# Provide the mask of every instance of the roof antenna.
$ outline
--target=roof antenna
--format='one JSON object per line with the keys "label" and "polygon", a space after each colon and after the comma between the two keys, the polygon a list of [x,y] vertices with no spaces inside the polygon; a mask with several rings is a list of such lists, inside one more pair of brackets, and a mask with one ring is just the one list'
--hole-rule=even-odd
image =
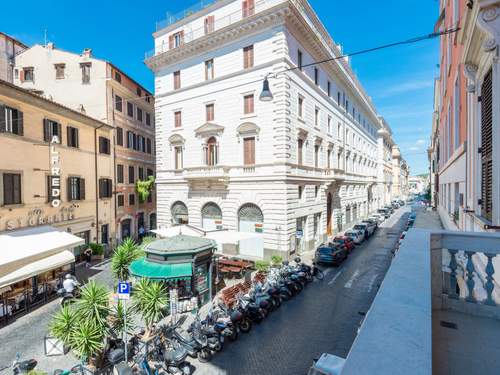
{"label": "roof antenna", "polygon": [[47,46],[47,30],[45,27],[44,32],[44,45]]}

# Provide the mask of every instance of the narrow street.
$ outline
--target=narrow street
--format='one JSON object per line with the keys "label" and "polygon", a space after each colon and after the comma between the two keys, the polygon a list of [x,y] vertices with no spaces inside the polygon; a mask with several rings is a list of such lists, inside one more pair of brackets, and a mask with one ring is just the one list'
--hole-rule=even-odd
{"label": "narrow street", "polygon": [[282,305],[280,309],[270,315],[263,323],[255,326],[249,334],[240,336],[237,342],[230,343],[207,364],[201,364],[194,360],[190,361],[196,368],[196,374],[259,375],[273,374],[302,375],[306,373],[313,360],[325,352],[345,357],[355,339],[359,325],[363,317],[359,313],[369,309],[391,261],[391,251],[394,247],[405,224],[401,217],[411,210],[409,206],[404,206],[383,223],[375,234],[356,249],[339,268],[325,268],[325,277],[323,281],[316,281],[294,299]]}

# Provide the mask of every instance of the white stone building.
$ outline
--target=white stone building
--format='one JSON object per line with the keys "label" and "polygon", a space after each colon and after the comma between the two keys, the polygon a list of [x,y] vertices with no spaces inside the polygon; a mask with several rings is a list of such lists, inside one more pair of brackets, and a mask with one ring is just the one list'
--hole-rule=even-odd
{"label": "white stone building", "polygon": [[[220,0],[201,7],[196,11],[161,23],[154,34],[156,48],[147,56],[146,63],[155,72],[155,92],[157,159],[158,223],[159,228],[185,222],[209,230],[216,229],[261,232],[264,238],[264,255],[293,253],[311,249],[327,237],[344,230],[391,198],[389,169],[379,168],[381,159],[390,166],[392,144],[389,126],[380,118],[368,96],[355,76],[346,57],[316,65],[312,63],[341,56],[341,48],[333,41],[306,0]],[[270,101],[259,100],[266,75],[273,95]]]}

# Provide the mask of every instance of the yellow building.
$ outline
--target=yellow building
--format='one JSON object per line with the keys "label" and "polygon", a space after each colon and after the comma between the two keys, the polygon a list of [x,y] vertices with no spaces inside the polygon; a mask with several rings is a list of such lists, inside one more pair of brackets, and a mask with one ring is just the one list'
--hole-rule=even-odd
{"label": "yellow building", "polygon": [[[93,242],[108,243],[114,236],[113,186],[114,177],[112,139],[112,126],[4,81],[0,81],[0,290],[10,280],[18,280],[25,276],[27,282],[41,272],[51,271],[43,260],[46,256],[55,256],[63,251],[72,252],[78,261],[86,244]],[[26,266],[29,271],[26,275],[21,274],[9,279],[7,274],[13,271],[13,264],[18,271]],[[60,256],[54,265],[60,266],[64,263],[73,263],[75,258]],[[52,238],[67,238],[67,242],[50,242]],[[29,238],[38,238],[45,243],[34,244]],[[31,264],[40,261],[44,264],[38,269]]]}

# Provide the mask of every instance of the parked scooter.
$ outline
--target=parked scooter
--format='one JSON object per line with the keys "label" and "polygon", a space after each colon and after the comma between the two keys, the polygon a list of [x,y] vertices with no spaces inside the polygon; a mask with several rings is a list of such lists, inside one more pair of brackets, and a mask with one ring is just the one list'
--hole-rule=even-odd
{"label": "parked scooter", "polygon": [[238,305],[230,309],[225,305],[223,303],[219,303],[218,306],[221,311],[227,316],[229,316],[233,324],[237,327],[238,331],[245,333],[247,333],[251,330],[252,326],[252,321],[240,310]]}
{"label": "parked scooter", "polygon": [[237,307],[239,311],[243,314],[245,318],[253,323],[260,323],[267,315],[267,311],[266,311],[248,297],[245,297],[240,294],[237,298]]}
{"label": "parked scooter", "polygon": [[[22,374],[26,374],[30,372],[32,370],[36,368],[37,362],[35,359],[31,359],[23,361],[20,361],[20,355],[18,352],[13,362],[10,367],[14,375]],[[7,369],[9,366],[0,369],[0,371]]]}
{"label": "parked scooter", "polygon": [[180,333],[178,329],[179,324],[168,327],[162,327],[163,333],[167,339],[171,340],[175,340],[178,344],[186,350],[189,356],[193,358],[198,358],[202,363],[207,362],[211,359],[212,355],[211,351],[208,345],[208,340],[207,336],[202,334],[200,327],[196,327],[190,331],[189,336],[185,336]]}

